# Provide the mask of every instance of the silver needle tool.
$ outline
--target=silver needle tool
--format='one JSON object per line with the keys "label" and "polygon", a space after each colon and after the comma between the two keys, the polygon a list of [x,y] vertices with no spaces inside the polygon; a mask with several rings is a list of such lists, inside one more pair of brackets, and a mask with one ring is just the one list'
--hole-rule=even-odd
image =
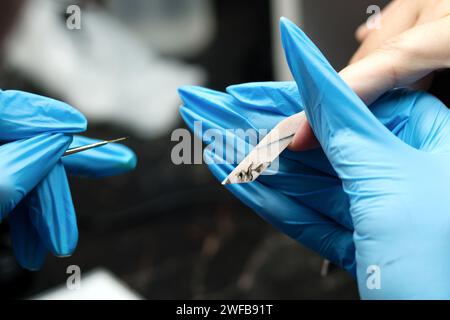
{"label": "silver needle tool", "polygon": [[289,145],[293,138],[296,131],[302,122],[306,120],[306,114],[302,111],[279,122],[254,148],[222,182],[223,185],[230,184],[250,182],[256,180],[259,175],[270,166],[270,165],[281,153]]}
{"label": "silver needle tool", "polygon": [[107,140],[94,143],[77,147],[71,148],[66,151],[63,155],[64,156],[68,156],[91,149],[100,147],[110,143],[113,143],[121,141],[128,139],[128,137],[122,137],[120,138],[111,140]]}

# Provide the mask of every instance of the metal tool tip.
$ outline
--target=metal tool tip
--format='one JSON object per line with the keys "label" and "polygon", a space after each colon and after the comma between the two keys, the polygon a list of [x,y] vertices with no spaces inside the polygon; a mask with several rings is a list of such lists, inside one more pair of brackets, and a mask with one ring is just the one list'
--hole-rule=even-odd
{"label": "metal tool tip", "polygon": [[224,179],[221,183],[222,185],[226,185],[231,183],[230,179],[228,177]]}
{"label": "metal tool tip", "polygon": [[110,143],[113,143],[125,140],[129,137],[121,137],[121,138],[110,140],[106,140],[98,142],[97,142],[87,145],[76,147],[66,150],[66,152],[62,156],[66,156],[74,154],[88,150],[100,147]]}
{"label": "metal tool tip", "polygon": [[126,137],[122,137],[115,139],[106,141],[109,143],[113,143],[123,141],[128,139],[129,138],[127,135]]}

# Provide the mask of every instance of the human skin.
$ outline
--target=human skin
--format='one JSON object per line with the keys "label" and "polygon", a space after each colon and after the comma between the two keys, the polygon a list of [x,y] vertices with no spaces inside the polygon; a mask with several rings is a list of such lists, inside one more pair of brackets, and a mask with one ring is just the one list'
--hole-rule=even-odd
{"label": "human skin", "polygon": [[[417,89],[426,90],[430,86],[433,71],[450,68],[450,0],[393,0],[381,13],[381,29],[368,29],[366,22],[356,30],[356,38],[362,44],[353,56],[348,66],[339,73],[344,80],[367,105],[373,102],[381,95],[392,88],[401,87],[411,87]],[[316,148],[319,144],[308,122],[305,120],[299,127],[289,147],[292,151],[301,151]]]}

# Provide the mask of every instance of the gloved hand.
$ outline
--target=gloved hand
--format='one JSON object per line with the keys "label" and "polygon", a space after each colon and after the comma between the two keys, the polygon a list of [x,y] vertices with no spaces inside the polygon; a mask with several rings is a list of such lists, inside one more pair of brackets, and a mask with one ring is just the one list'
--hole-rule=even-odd
{"label": "gloved hand", "polygon": [[[450,231],[450,200],[445,189],[450,177],[450,111],[438,100],[426,94],[417,95],[414,105],[415,112],[402,125],[406,127],[402,141],[382,125],[350,88],[346,85],[302,31],[289,21],[281,20],[282,40],[288,62],[299,89],[309,122],[326,155],[342,182],[344,191],[349,197],[351,215],[354,227],[354,239],[356,251],[357,276],[360,293],[363,298],[450,298],[450,254],[447,248]],[[376,269],[382,286],[375,290],[366,284]]]}
{"label": "gloved hand", "polygon": [[[320,149],[301,153],[284,152],[280,157],[280,170],[276,175],[260,176],[258,180],[249,184],[229,185],[227,188],[264,218],[281,230],[351,272],[355,269],[355,250],[352,239],[353,224],[349,202],[348,189],[342,189],[341,181]],[[346,93],[351,92],[342,82],[318,51],[307,38],[303,37],[297,47],[290,46],[288,50],[299,51],[303,59],[296,57],[295,61],[303,62],[302,95],[297,92],[297,88],[291,83],[265,83],[234,86],[227,89],[229,94],[220,93],[205,89],[189,87],[179,90],[185,105],[180,109],[184,119],[192,127],[195,120],[203,121],[203,133],[209,128],[215,128],[225,133],[226,128],[264,128],[271,129],[281,119],[301,110],[306,98],[312,97],[331,103],[337,108],[340,104],[341,91]],[[447,109],[435,98],[424,93],[396,90],[385,95],[373,104],[371,108],[379,127],[393,137],[392,133],[405,142],[415,148],[420,148],[429,137],[436,136],[438,140],[442,140],[442,135],[433,124],[445,123],[448,116]],[[362,298],[373,297],[390,298],[400,293],[407,297],[411,297],[418,291],[410,286],[396,287],[399,283],[389,282],[383,285],[384,281],[392,281],[391,277],[384,280],[383,269],[387,266],[380,264],[382,275],[382,290],[368,290],[365,284],[367,261],[362,260],[362,269],[358,256],[358,276]],[[221,182],[237,164],[218,164],[217,158],[215,163],[210,163],[210,168]],[[284,42],[289,39],[286,25],[298,32],[293,26],[284,21]],[[207,161],[218,157],[206,149],[205,155]],[[397,173],[391,176],[385,172],[378,173],[389,180],[397,178]],[[378,253],[382,258],[385,247],[391,243],[383,243]],[[346,136],[346,144],[357,143],[352,136]],[[382,168],[387,166],[382,161],[375,160]],[[350,166],[365,170],[356,163]],[[332,117],[339,121],[343,114]],[[439,288],[433,287],[432,293],[439,292]],[[324,83],[326,94],[321,90]],[[388,261],[386,265],[391,266],[393,261]],[[301,52],[299,45],[304,46]],[[368,166],[369,173],[373,170]],[[346,125],[351,127],[353,123]]]}
{"label": "gloved hand", "polygon": [[87,123],[83,115],[65,103],[25,92],[0,90],[0,218],[9,217],[12,247],[19,264],[27,269],[36,270],[41,267],[48,251],[58,256],[69,256],[75,249],[78,239],[78,233],[75,214],[65,170],[72,174],[95,177],[118,174],[133,169],[136,164],[136,158],[133,152],[124,146],[112,144],[98,149],[89,150],[72,156],[60,158],[67,148],[94,142],[94,140],[77,136],[72,138],[72,134],[85,131]]}
{"label": "gloved hand", "polygon": [[[284,233],[317,252],[356,277],[355,250],[352,235],[354,229],[349,210],[348,197],[343,190],[341,181],[321,149],[302,152],[283,151],[279,159],[279,169],[275,175],[261,175],[254,183],[226,185],[227,189],[271,224]],[[233,134],[234,145],[243,147],[236,151],[241,155],[242,150],[251,149],[248,141],[244,141],[229,128],[254,129],[272,129],[282,118],[304,110],[301,105],[297,87],[294,82],[264,82],[238,85],[227,88],[228,94],[198,87],[184,87],[179,90],[184,103],[180,111],[188,126],[194,131],[194,121],[202,121],[202,132],[212,129],[220,131],[228,140]],[[371,111],[387,128],[408,144],[415,145],[415,134],[417,119],[428,117],[427,112],[439,119],[442,106],[438,100],[428,94],[403,90],[395,90],[386,94],[371,106]],[[204,156],[212,173],[221,181],[236,167],[237,163],[226,163],[225,153],[221,157],[213,153],[210,148],[205,150]],[[426,133],[431,122],[421,121],[421,132]],[[207,144],[217,144],[204,136],[199,136]],[[430,107],[435,106],[434,112]]]}
{"label": "gloved hand", "polygon": [[[403,87],[425,90],[429,89],[432,83],[434,71],[450,68],[450,51],[448,47],[450,40],[450,0],[440,0],[436,1],[424,0],[392,0],[379,14],[382,28],[369,28],[369,23],[365,22],[358,28],[356,35],[361,44],[351,59],[349,65],[339,72],[341,77],[366,104],[370,104],[384,93],[394,88]],[[291,150],[301,151],[307,148],[319,147],[319,143],[315,137],[308,123],[299,128],[290,146]]]}
{"label": "gloved hand", "polygon": [[[262,175],[253,183],[225,185],[227,189],[266,220],[278,229],[352,273],[355,273],[354,247],[352,237],[352,224],[348,209],[348,199],[342,189],[340,182],[321,149],[302,152],[291,152],[287,150],[281,154],[276,175]],[[201,130],[194,130],[195,122],[201,121],[203,135],[198,137],[206,144],[212,144],[214,148],[206,148],[204,152],[204,160],[220,182],[236,167],[237,163],[226,163],[226,153],[221,154],[212,150],[226,150],[228,146],[220,146],[225,140],[210,141],[205,133],[211,130],[216,130],[231,143],[231,151],[236,151],[237,157],[242,159],[245,152],[255,142],[250,139],[245,140],[235,129],[249,130],[272,129],[281,119],[303,110],[295,83],[291,82],[268,82],[264,83],[254,83],[232,86],[227,89],[228,94],[199,87],[181,87],[179,92],[184,104],[180,109],[181,115],[191,130],[198,134]]]}

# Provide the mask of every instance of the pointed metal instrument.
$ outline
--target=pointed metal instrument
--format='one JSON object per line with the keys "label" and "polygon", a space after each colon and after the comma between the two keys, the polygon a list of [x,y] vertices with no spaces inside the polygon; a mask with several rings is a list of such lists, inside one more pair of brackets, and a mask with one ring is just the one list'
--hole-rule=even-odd
{"label": "pointed metal instrument", "polygon": [[230,184],[251,182],[257,179],[281,153],[284,149],[285,150],[292,140],[296,131],[300,125],[306,118],[305,113],[302,111],[279,122],[252,150],[222,182],[223,185]]}
{"label": "pointed metal instrument", "polygon": [[63,155],[64,156],[68,156],[91,149],[100,147],[110,143],[113,143],[121,141],[128,139],[128,137],[123,137],[111,140],[107,140],[94,143],[77,147],[72,148],[68,149],[67,150]]}

